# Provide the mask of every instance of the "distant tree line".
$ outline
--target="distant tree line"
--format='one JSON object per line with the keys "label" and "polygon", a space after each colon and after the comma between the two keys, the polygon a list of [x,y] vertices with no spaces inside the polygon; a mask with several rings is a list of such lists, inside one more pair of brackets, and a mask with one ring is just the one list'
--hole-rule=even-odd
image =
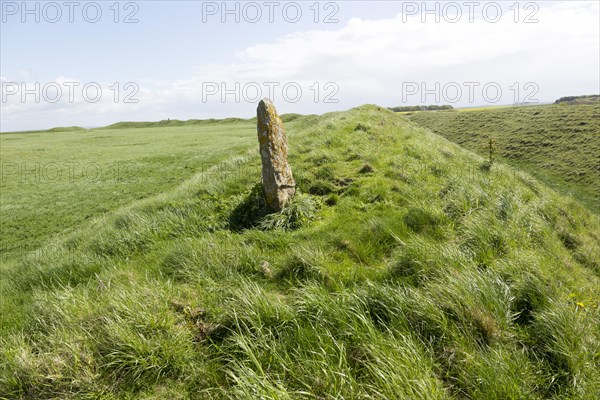
{"label": "distant tree line", "polygon": [[454,110],[453,106],[449,105],[430,105],[426,106],[400,106],[388,108],[390,110],[397,112],[404,112],[425,111],[431,111],[450,110]]}
{"label": "distant tree line", "polygon": [[562,97],[555,101],[555,104],[564,103],[571,103],[575,102],[579,103],[579,102],[583,103],[599,101],[600,99],[600,95],[584,95],[580,96],[568,96]]}

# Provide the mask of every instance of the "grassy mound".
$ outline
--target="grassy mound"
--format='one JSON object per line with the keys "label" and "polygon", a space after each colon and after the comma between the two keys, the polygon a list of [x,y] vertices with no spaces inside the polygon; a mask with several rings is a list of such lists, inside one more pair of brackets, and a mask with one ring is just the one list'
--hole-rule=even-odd
{"label": "grassy mound", "polygon": [[[376,106],[364,106],[347,112],[296,118],[289,132],[291,161],[301,194],[280,214],[266,214],[260,195],[260,166],[257,151],[197,175],[176,189],[96,220],[64,241],[48,246],[41,254],[2,266],[1,277],[0,398],[218,398],[243,399],[328,398],[487,399],[596,398],[600,389],[599,220],[576,202],[557,195],[529,176],[499,164],[483,169],[485,160]],[[240,173],[224,174],[235,166]]]}
{"label": "grassy mound", "polygon": [[72,126],[68,127],[56,127],[48,130],[48,132],[83,132],[87,131],[87,129],[77,126]]}
{"label": "grassy mound", "polygon": [[566,104],[570,105],[581,104],[595,104],[598,108],[600,101],[600,95],[584,95],[580,96],[568,96],[562,97],[554,102],[557,104]]}
{"label": "grassy mound", "polygon": [[87,129],[82,127],[76,126],[71,126],[67,127],[57,127],[45,130],[35,130],[15,132],[0,132],[0,134],[17,134],[38,133],[36,134],[42,133],[46,133],[69,132],[85,132],[89,130]]}
{"label": "grassy mound", "polygon": [[139,122],[127,121],[118,122],[98,129],[124,129],[141,128],[162,127],[160,128],[169,127],[193,126],[198,125],[224,124],[244,122],[248,120],[237,118],[213,119],[200,120],[196,119],[185,120],[172,119],[157,121],[143,121]]}
{"label": "grassy mound", "polygon": [[499,159],[526,171],[561,193],[574,196],[588,206],[593,212],[600,213],[600,163],[598,157],[600,153],[600,102],[593,96],[588,104],[583,102],[579,103],[539,106],[496,108],[459,112],[416,113],[411,116],[411,120],[471,150],[483,155],[488,153],[489,138],[494,140]]}

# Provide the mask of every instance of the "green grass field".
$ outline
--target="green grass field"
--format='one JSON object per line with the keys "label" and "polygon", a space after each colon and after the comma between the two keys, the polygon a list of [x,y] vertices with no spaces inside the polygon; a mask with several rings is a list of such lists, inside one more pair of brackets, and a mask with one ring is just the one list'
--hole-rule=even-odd
{"label": "green grass field", "polygon": [[58,234],[65,234],[97,216],[127,205],[135,200],[153,196],[177,186],[194,174],[234,155],[244,153],[250,146],[255,144],[251,133],[255,128],[255,123],[238,121],[231,123],[216,122],[184,126],[154,127],[134,129],[148,124],[130,124],[131,129],[119,129],[120,125],[106,129],[80,130],[53,130],[42,132],[1,134],[2,164],[0,211],[0,226],[3,232],[0,242],[0,253],[7,257],[32,251]]}
{"label": "green grass field", "polygon": [[[299,187],[295,200],[280,214],[265,214],[260,187],[260,162],[254,122],[232,122],[219,125],[109,129],[55,134],[2,135],[2,160],[62,160],[66,157],[109,165],[122,160],[140,162],[139,187],[131,183],[55,185],[14,184],[3,186],[2,218],[21,227],[3,234],[3,248],[10,250],[29,238],[14,239],[22,228],[40,248],[28,255],[5,259],[0,268],[0,399],[117,399],[597,399],[600,392],[600,223],[597,216],[571,197],[562,196],[531,176],[499,162],[487,166],[485,159],[381,107],[365,106],[348,111],[317,116],[286,118],[292,167]],[[26,199],[42,209],[49,220],[37,235],[37,215],[17,207]],[[212,168],[199,168],[207,159],[218,163]]]}
{"label": "green grass field", "polygon": [[555,105],[476,109],[466,109],[455,112],[419,112],[408,116],[412,121],[441,135],[448,139],[482,155],[487,155],[489,138],[495,140],[498,159],[528,172],[560,192],[572,196],[585,204],[596,213],[600,213],[600,101],[591,104]]}

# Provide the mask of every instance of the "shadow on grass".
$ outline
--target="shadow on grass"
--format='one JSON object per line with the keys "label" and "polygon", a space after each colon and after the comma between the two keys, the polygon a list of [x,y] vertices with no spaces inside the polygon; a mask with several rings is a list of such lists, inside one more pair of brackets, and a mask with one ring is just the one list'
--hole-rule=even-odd
{"label": "shadow on grass", "polygon": [[244,199],[231,213],[228,221],[229,229],[235,232],[238,232],[256,227],[265,216],[269,214],[269,209],[267,208],[263,191],[262,185],[259,183],[253,187]]}

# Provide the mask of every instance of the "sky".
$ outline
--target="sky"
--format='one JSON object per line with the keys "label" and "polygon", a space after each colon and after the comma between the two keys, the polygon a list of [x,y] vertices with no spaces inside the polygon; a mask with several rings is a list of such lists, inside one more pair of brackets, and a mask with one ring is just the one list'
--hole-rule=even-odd
{"label": "sky", "polygon": [[368,103],[384,106],[444,104],[463,107],[554,101],[562,96],[600,93],[600,1],[588,1],[296,1],[217,2],[195,1],[83,1],[29,2],[0,0],[0,132],[43,129],[61,126],[98,127],[121,121],[154,121],[164,119],[195,119],[255,116],[258,100],[270,96],[280,113],[321,113],[349,108]]}

